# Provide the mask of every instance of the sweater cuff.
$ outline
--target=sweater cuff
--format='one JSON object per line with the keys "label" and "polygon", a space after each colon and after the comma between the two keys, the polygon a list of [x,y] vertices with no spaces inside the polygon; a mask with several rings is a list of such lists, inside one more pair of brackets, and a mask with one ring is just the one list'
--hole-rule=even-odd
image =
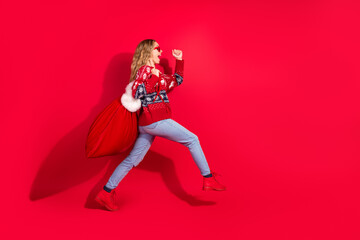
{"label": "sweater cuff", "polygon": [[184,59],[180,60],[176,59],[175,73],[176,73],[183,77],[184,65]]}

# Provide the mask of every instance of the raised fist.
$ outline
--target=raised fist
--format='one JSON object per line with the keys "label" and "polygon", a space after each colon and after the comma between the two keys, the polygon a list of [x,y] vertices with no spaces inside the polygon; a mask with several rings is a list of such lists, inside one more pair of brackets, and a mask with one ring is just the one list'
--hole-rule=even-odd
{"label": "raised fist", "polygon": [[182,51],[177,49],[173,49],[172,51],[172,55],[178,60],[182,60]]}

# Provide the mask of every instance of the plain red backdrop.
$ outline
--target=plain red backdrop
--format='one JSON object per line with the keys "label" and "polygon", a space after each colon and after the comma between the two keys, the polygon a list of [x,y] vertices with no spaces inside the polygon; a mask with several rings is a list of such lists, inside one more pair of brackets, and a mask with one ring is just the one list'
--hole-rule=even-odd
{"label": "plain red backdrop", "polygon": [[[2,150],[1,185],[2,239],[107,239],[292,239],[359,239],[359,140],[360,130],[359,89],[359,7],[356,0],[311,1],[257,0],[235,1],[107,1],[36,1],[1,1],[0,6],[0,53],[1,143]],[[175,61],[171,54],[171,49],[182,49],[185,63],[184,82],[169,95],[175,120],[198,136],[211,168],[222,174],[218,179],[228,187],[227,192],[201,192],[202,178],[186,147],[157,137],[145,159],[124,178],[116,190],[121,211],[108,212],[100,208],[93,199],[117,165],[127,155],[86,160],[84,145],[88,129],[98,113],[123,92],[129,78],[132,55],[138,43],[147,38],[155,39],[164,51],[158,68],[167,73],[173,72]]]}

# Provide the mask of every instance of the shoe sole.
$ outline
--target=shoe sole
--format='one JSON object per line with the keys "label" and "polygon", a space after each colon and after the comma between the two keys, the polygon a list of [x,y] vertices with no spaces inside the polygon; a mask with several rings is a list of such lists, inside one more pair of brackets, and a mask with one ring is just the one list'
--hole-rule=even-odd
{"label": "shoe sole", "polygon": [[107,210],[112,211],[116,211],[119,209],[114,209],[110,208],[107,204],[98,197],[96,197],[95,200],[100,204],[106,208]]}

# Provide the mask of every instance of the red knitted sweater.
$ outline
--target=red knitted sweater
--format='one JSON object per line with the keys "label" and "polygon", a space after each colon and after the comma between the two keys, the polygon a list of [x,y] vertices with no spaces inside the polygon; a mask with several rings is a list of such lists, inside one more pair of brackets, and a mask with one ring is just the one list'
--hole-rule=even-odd
{"label": "red knitted sweater", "polygon": [[139,126],[144,126],[160,120],[171,118],[171,110],[169,100],[167,93],[171,92],[174,88],[182,83],[183,79],[184,60],[176,60],[175,72],[174,75],[170,75],[164,74],[160,72],[158,77],[150,72],[153,67],[146,65],[142,66],[137,72],[134,84],[132,89],[132,93],[133,97],[141,100],[142,106],[139,113]]}

